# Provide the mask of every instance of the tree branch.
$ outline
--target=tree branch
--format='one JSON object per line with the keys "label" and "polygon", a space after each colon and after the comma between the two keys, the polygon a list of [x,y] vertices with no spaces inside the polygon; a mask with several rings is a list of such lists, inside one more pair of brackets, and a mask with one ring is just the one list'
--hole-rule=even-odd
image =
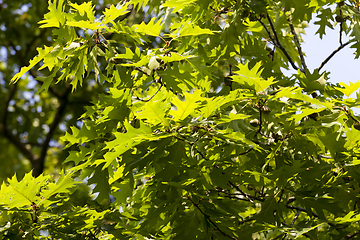
{"label": "tree branch", "polygon": [[252,148],[251,148],[247,150],[238,154],[240,157],[240,155],[244,155],[248,153],[252,150],[254,149]]}
{"label": "tree branch", "polygon": [[288,20],[291,31],[294,37],[294,39],[301,61],[303,68],[303,72],[306,73],[306,70],[307,68],[303,52],[302,51],[300,42],[298,37],[295,31],[295,29],[291,20],[291,17],[290,17],[286,20]]}
{"label": "tree branch", "polygon": [[297,210],[297,212],[291,224],[292,227],[300,214],[300,210]]}
{"label": "tree branch", "polygon": [[37,160],[33,166],[34,170],[33,169],[33,174],[35,177],[40,175],[43,172],[45,159],[47,154],[47,149],[48,151],[50,141],[52,138],[56,129],[62,118],[64,114],[66,106],[67,106],[68,102],[68,94],[70,93],[71,89],[70,85],[67,85],[65,91],[61,97],[61,103],[50,126],[50,129],[46,136],[46,138],[42,146],[39,159]]}
{"label": "tree branch", "polygon": [[234,237],[229,235],[221,230],[216,224],[214,221],[212,221],[210,217],[201,210],[200,206],[193,201],[190,197],[187,197],[188,200],[197,208],[210,223],[224,236],[234,240],[236,240],[238,239]]}
{"label": "tree branch", "polygon": [[343,48],[352,42],[354,41],[350,40],[349,41],[341,45],[328,56],[321,64],[318,69],[320,71],[329,60],[338,52]]}
{"label": "tree branch", "polygon": [[[300,69],[297,67],[287,51],[286,50],[281,44],[278,38],[276,31],[269,15],[268,14],[266,15],[273,33],[274,37],[272,37],[272,35],[269,30],[263,22],[259,18],[257,19],[265,29],[274,45],[282,51],[290,63],[292,67],[296,70]],[[302,69],[299,70],[303,71]]]}
{"label": "tree branch", "polygon": [[343,24],[342,10],[340,9],[339,11],[340,15],[339,13],[341,21],[340,23],[339,38],[339,43],[341,47],[342,43],[342,38]]}

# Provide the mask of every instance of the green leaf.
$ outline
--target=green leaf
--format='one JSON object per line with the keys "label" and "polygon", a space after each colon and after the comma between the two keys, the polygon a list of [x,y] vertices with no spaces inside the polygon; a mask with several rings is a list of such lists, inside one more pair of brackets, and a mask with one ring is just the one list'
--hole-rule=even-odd
{"label": "green leaf", "polygon": [[66,24],[67,26],[78,27],[84,29],[97,30],[102,28],[104,27],[100,24],[102,23],[94,23],[87,21],[81,20],[79,21],[67,21]]}
{"label": "green leaf", "polygon": [[298,238],[304,234],[309,232],[314,229],[318,228],[323,225],[328,224],[326,223],[322,223],[318,224],[314,226],[306,228],[305,228],[298,232],[296,232],[297,236],[296,235],[295,239]]}
{"label": "green leaf", "polygon": [[110,8],[106,8],[103,14],[103,18],[101,22],[104,26],[105,25],[109,23],[113,23],[115,20],[118,17],[128,13],[128,5],[126,4],[124,4],[120,6],[122,7],[115,7],[114,5],[110,5]]}
{"label": "green leaf", "polygon": [[9,183],[8,187],[4,182],[1,187],[0,194],[0,204],[6,206],[10,208],[21,208],[25,207],[30,208],[32,204],[36,203],[41,199],[39,195],[41,189],[47,182],[48,178],[42,175],[35,179],[32,175],[32,172],[28,172],[30,173],[25,174],[24,178],[20,181],[17,180],[16,174],[8,181]]}
{"label": "green leaf", "polygon": [[255,90],[256,93],[260,92],[264,92],[268,87],[277,82],[272,78],[267,79],[269,80],[264,80],[260,77],[262,70],[259,70],[261,65],[260,61],[251,69],[249,69],[248,65],[248,61],[245,65],[239,64],[238,66],[239,70],[235,72],[237,75],[232,76],[233,82],[237,82],[245,87],[250,89]]}
{"label": "green leaf", "polygon": [[136,32],[149,35],[152,36],[160,36],[160,34],[162,27],[162,23],[159,19],[156,23],[155,20],[155,18],[152,18],[146,25],[143,21],[141,24],[136,24],[132,26],[132,29]]}
{"label": "green leaf", "polygon": [[360,81],[358,81],[354,83],[350,82],[349,81],[349,85],[346,84],[342,82],[339,84],[341,85],[345,88],[336,87],[334,88],[340,91],[344,94],[345,94],[345,96],[349,97],[349,96],[360,88]]}
{"label": "green leaf", "polygon": [[21,68],[20,72],[15,75],[14,76],[11,80],[12,83],[16,83],[23,75],[37,64],[48,54],[53,50],[53,47],[46,47],[45,45],[44,49],[38,48],[37,47],[38,55],[31,60],[29,66]]}
{"label": "green leaf", "polygon": [[175,105],[177,109],[175,110],[171,109],[168,113],[174,117],[174,121],[179,121],[183,120],[187,117],[192,114],[194,118],[195,117],[194,113],[196,108],[199,106],[202,101],[203,100],[201,96],[202,92],[200,90],[196,90],[192,93],[185,93],[184,95],[184,99],[183,101],[178,98],[180,97],[174,97],[171,102]]}
{"label": "green leaf", "polygon": [[171,52],[167,55],[157,57],[162,60],[166,63],[177,61],[179,61],[195,57],[194,55],[190,55],[186,56],[181,55],[175,52]]}
{"label": "green leaf", "polygon": [[177,12],[182,9],[182,8],[187,7],[192,4],[196,0],[168,0],[170,1],[166,1],[163,5],[163,7],[166,7],[173,8],[173,12]]}
{"label": "green leaf", "polygon": [[323,108],[318,108],[312,109],[314,108],[309,108],[301,109],[301,112],[303,112],[299,114],[297,113],[298,114],[294,114],[287,120],[292,120],[296,123],[300,121],[301,119],[314,113],[318,113],[324,110],[325,110],[324,106]]}
{"label": "green leaf", "polygon": [[[111,164],[114,159],[135,146],[144,141],[152,139],[152,132],[150,128],[140,121],[140,128],[133,128],[130,124],[125,122],[124,125],[127,131],[126,133],[120,133],[118,132],[114,133],[115,139],[112,141],[106,143],[106,148],[105,146],[104,150],[110,149],[105,153],[104,158],[106,164],[104,168]],[[101,163],[101,160],[96,163],[98,164]]]}
{"label": "green leaf", "polygon": [[358,214],[354,211],[351,211],[343,217],[336,218],[335,221],[340,224],[348,223],[351,222],[356,222],[360,221],[360,214]]}
{"label": "green leaf", "polygon": [[48,6],[49,11],[44,17],[45,19],[41,21],[39,21],[39,24],[43,24],[39,27],[41,28],[54,27],[60,28],[58,27],[63,26],[66,20],[64,12],[64,0],[55,0],[52,2],[49,0],[48,2],[49,6],[49,8]]}
{"label": "green leaf", "polygon": [[84,16],[92,22],[96,21],[95,20],[94,10],[95,6],[93,5],[91,1],[87,2],[86,2],[79,5],[76,3],[69,3],[69,7],[70,6],[80,14],[80,16]]}
{"label": "green leaf", "polygon": [[185,25],[183,25],[175,35],[173,34],[169,35],[172,37],[179,37],[192,36],[196,36],[204,34],[209,34],[211,35],[215,33],[209,29],[204,29],[194,24],[188,23]]}
{"label": "green leaf", "polygon": [[109,179],[109,175],[107,170],[100,166],[97,166],[94,171],[92,177],[88,180],[88,184],[95,184],[95,186],[93,190],[93,193],[98,193],[98,195],[96,198],[97,202],[101,203],[105,200],[109,201],[110,195],[110,187],[108,179]]}
{"label": "green leaf", "polygon": [[220,117],[217,121],[218,124],[227,123],[228,123],[235,120],[240,120],[245,119],[249,117],[250,117],[250,116],[242,114],[237,114],[230,112],[229,115],[224,115]]}
{"label": "green leaf", "polygon": [[332,12],[330,8],[325,8],[327,9],[323,9],[319,15],[317,16],[319,19],[318,21],[314,22],[314,24],[319,25],[319,29],[317,30],[316,34],[319,34],[321,39],[323,38],[323,35],[325,35],[325,28],[328,27],[332,29],[334,28],[330,22],[331,21],[333,21],[333,16]]}
{"label": "green leaf", "polygon": [[55,195],[63,193],[70,193],[70,189],[73,188],[76,183],[80,183],[74,180],[70,174],[65,174],[65,172],[63,172],[62,174],[61,172],[59,179],[55,182],[57,183],[48,183],[43,191],[41,191],[41,200],[38,204],[38,206],[45,205],[45,207],[49,206],[49,205],[54,203],[54,201],[50,201],[49,198]]}
{"label": "green leaf", "polygon": [[147,122],[156,125],[159,123],[166,127],[169,127],[169,121],[166,117],[165,114],[170,107],[169,101],[167,100],[153,100],[155,101],[150,101],[146,102],[139,112],[136,114],[139,119],[143,119]]}

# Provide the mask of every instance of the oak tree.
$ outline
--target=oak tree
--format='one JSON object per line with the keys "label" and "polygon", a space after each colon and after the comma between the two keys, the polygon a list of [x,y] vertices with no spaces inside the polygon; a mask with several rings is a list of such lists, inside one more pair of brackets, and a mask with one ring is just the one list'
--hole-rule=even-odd
{"label": "oak tree", "polygon": [[[54,176],[27,173],[21,180],[14,176],[1,186],[0,195],[1,224],[0,233],[3,238],[52,239],[326,239],[353,239],[359,234],[359,163],[360,118],[352,111],[359,105],[359,95],[353,96],[360,86],[360,82],[335,84],[329,81],[329,72],[323,68],[343,48],[352,47],[356,59],[360,54],[360,14],[358,1],[322,0],[240,0],[210,1],[206,0],[126,1],[97,10],[91,2],[77,3],[61,0],[49,1],[48,11],[39,23],[39,29],[52,29],[52,43],[37,49],[37,55],[11,79],[13,83],[21,83],[21,77],[29,71],[35,71],[39,74],[36,79],[44,83],[38,92],[44,94],[58,88],[59,84],[70,84],[69,95],[76,94],[85,86],[96,85],[102,90],[85,108],[79,119],[79,125],[70,127],[59,142],[65,145],[66,158],[63,171]],[[321,38],[329,31],[338,31],[339,45],[314,69],[307,68],[302,37],[309,23],[314,21],[318,28],[317,35]]]}

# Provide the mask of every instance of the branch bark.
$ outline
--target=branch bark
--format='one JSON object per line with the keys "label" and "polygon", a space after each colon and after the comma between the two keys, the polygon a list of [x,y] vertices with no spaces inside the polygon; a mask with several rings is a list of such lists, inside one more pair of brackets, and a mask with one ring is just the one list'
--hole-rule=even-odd
{"label": "branch bark", "polygon": [[328,56],[321,64],[318,69],[319,71],[320,73],[320,71],[329,60],[338,52],[343,48],[352,42],[352,40],[349,40],[349,41],[341,45]]}
{"label": "branch bark", "polygon": [[[259,18],[257,19],[265,29],[268,34],[269,37],[274,45],[282,51],[290,63],[292,67],[296,70],[298,70],[299,69],[295,64],[291,57],[284,47],[283,47],[278,38],[277,33],[271,19],[269,15],[267,14],[266,16],[269,23],[274,36],[274,38],[272,35],[270,31],[263,22]],[[299,70],[303,71],[303,69],[301,69]]]}
{"label": "branch bark", "polygon": [[290,17],[286,20],[288,20],[291,31],[294,37],[295,44],[296,44],[301,61],[303,67],[302,69],[305,74],[306,74],[306,70],[307,68],[303,52],[302,51],[301,45],[298,37],[296,33],[295,29],[291,20],[291,17]]}
{"label": "branch bark", "polygon": [[56,129],[58,126],[64,114],[66,107],[68,103],[68,96],[71,90],[71,89],[70,85],[67,85],[65,91],[62,95],[60,101],[61,99],[61,101],[60,105],[50,126],[50,129],[46,136],[46,138],[42,146],[39,158],[35,161],[34,160],[33,169],[33,174],[35,177],[40,175],[43,172],[44,168],[45,159],[47,154],[47,149],[48,151],[50,141],[52,138]]}

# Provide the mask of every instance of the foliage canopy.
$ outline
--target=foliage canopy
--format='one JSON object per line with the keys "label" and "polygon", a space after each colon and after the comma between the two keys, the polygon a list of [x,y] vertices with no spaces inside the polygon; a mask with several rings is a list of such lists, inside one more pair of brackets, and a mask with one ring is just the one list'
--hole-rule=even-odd
{"label": "foliage canopy", "polygon": [[[314,0],[200,1],[196,0],[144,1],[135,0],[109,6],[98,13],[91,2],[78,4],[60,0],[49,1],[49,11],[39,23],[41,29],[52,28],[52,44],[37,48],[37,55],[11,79],[14,83],[34,67],[43,74],[37,78],[44,83],[38,92],[47,92],[54,83],[70,83],[73,95],[89,82],[102,86],[103,92],[96,97],[81,116],[82,127],[73,127],[61,138],[69,152],[64,169],[57,177],[27,173],[20,182],[15,175],[0,187],[0,233],[3,238],[54,239],[295,239],[350,239],[359,234],[359,189],[360,123],[352,108],[359,106],[360,97],[350,97],[360,86],[360,82],[335,85],[329,82],[329,72],[322,71],[323,67],[338,51],[347,46],[354,48],[355,59],[360,56],[360,14],[358,1]],[[306,26],[312,19],[317,19],[318,34],[321,39],[329,29],[339,28],[339,47],[314,70],[307,67],[301,45]],[[143,14],[143,19],[129,19],[130,13]],[[286,68],[295,70],[291,76],[284,74]]]}

